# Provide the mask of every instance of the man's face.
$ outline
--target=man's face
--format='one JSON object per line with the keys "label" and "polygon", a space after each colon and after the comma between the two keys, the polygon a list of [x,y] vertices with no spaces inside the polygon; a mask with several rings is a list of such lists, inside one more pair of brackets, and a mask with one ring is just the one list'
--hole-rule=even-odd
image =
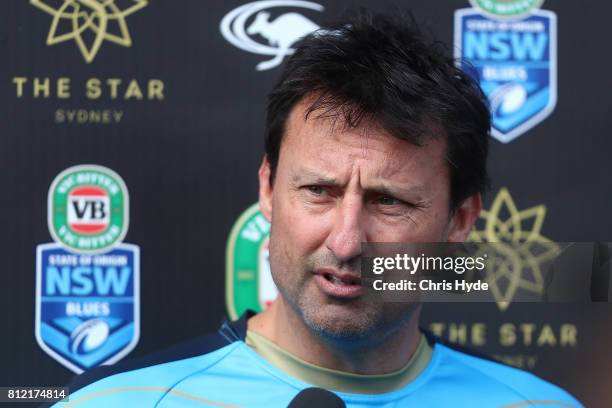
{"label": "man's face", "polygon": [[286,302],[297,312],[308,327],[330,338],[353,338],[390,332],[410,317],[414,304],[384,303],[365,296],[358,282],[361,242],[431,242],[463,240],[473,220],[460,208],[452,218],[449,209],[449,171],[444,157],[445,145],[444,137],[428,138],[421,147],[391,137],[378,127],[366,126],[348,130],[331,119],[320,118],[313,112],[305,122],[304,117],[308,102],[303,100],[291,111],[282,143],[274,183],[269,185],[269,166],[265,159],[260,170],[260,207],[271,222],[270,265],[274,280]]}

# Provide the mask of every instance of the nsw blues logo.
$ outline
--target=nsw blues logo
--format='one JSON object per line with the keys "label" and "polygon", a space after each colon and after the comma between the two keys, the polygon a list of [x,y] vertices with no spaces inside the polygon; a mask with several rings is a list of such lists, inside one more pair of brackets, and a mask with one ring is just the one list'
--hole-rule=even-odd
{"label": "nsw blues logo", "polygon": [[41,348],[72,371],[79,373],[101,364],[116,362],[132,350],[139,340],[139,247],[123,243],[111,251],[101,255],[76,254],[65,250],[56,243],[39,245],[37,249],[36,326],[36,338]]}
{"label": "nsw blues logo", "polygon": [[129,200],[127,188],[119,175],[110,169],[95,165],[78,165],[62,171],[51,184],[48,196],[48,223],[50,232],[55,242],[38,245],[36,263],[36,297],[35,336],[40,347],[53,358],[74,372],[79,373],[99,365],[116,362],[129,353],[137,344],[140,330],[139,305],[139,247],[122,242],[129,225]]}
{"label": "nsw blues logo", "polygon": [[508,143],[543,121],[554,109],[557,97],[556,22],[556,15],[551,11],[535,9],[519,19],[497,18],[481,12],[476,9],[459,9],[455,13],[455,52],[462,69],[473,74],[479,82],[482,89],[489,99],[492,116],[492,136],[504,143]]}

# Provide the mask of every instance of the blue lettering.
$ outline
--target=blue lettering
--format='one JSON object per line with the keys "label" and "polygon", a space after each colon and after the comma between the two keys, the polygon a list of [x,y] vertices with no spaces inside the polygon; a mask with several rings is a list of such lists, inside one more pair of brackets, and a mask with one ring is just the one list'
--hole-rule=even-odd
{"label": "blue lettering", "polygon": [[128,288],[132,272],[132,268],[128,266],[119,267],[74,267],[66,266],[59,268],[55,266],[48,266],[46,270],[45,279],[45,292],[42,296],[51,296],[55,295],[64,296],[72,295],[81,296],[91,295],[95,290],[100,296],[115,295],[124,295]]}
{"label": "blue lettering", "polygon": [[528,59],[533,60],[542,60],[545,52],[548,41],[548,36],[542,33],[538,34],[528,33],[521,35],[517,33],[512,33],[514,34],[511,38],[511,42],[515,59],[520,60],[524,60]]}
{"label": "blue lettering", "polygon": [[77,295],[88,295],[92,292],[93,288],[93,284],[90,277],[91,273],[91,268],[87,267],[78,267],[73,270],[72,277],[74,284],[72,288],[72,294]]}
{"label": "blue lettering", "polygon": [[527,33],[500,31],[501,32],[468,32],[464,32],[464,54],[465,58],[475,60],[495,60],[499,61],[510,60],[526,61],[525,60],[539,61],[543,59],[548,45],[548,35],[545,33]]}
{"label": "blue lettering", "polygon": [[71,281],[70,276],[71,267],[62,267],[60,272],[57,267],[49,266],[46,272],[46,291],[45,295],[55,295],[57,291],[61,295],[66,295],[70,293],[70,286]]}
{"label": "blue lettering", "polygon": [[466,32],[464,38],[465,42],[465,46],[464,53],[465,57],[469,59],[477,59],[486,60],[488,57],[488,37],[486,32]]}
{"label": "blue lettering", "polygon": [[512,51],[508,42],[508,32],[494,32],[490,34],[490,45],[491,49],[490,54],[490,58],[496,60],[507,60],[511,55]]}
{"label": "blue lettering", "polygon": [[116,267],[108,267],[105,274],[101,267],[94,267],[94,276],[97,290],[100,295],[107,295],[112,285],[112,290],[113,294],[123,295],[126,291],[131,273],[131,268],[122,266],[120,275]]}

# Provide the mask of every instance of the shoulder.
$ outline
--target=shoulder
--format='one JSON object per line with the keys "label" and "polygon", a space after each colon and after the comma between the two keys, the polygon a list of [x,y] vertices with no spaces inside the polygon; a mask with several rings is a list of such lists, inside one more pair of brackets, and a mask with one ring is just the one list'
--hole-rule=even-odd
{"label": "shoulder", "polygon": [[582,407],[581,403],[570,394],[561,388],[536,376],[531,373],[469,353],[464,350],[459,350],[437,342],[434,347],[439,357],[438,370],[457,377],[460,382],[465,386],[476,388],[480,391],[487,389],[498,396],[504,394],[521,399],[527,403],[539,401],[548,405],[553,404],[564,407]]}
{"label": "shoulder", "polygon": [[102,403],[106,406],[113,403],[128,404],[132,402],[147,406],[153,406],[179,382],[197,373],[201,375],[216,367],[215,375],[219,376],[218,366],[224,366],[226,371],[232,364],[224,364],[225,359],[231,359],[234,351],[240,350],[242,344],[242,324],[247,320],[245,315],[240,320],[233,322],[225,321],[217,332],[204,336],[200,336],[150,355],[107,366],[102,366],[75,377],[67,386],[70,392],[70,401],[86,401]]}
{"label": "shoulder", "polygon": [[[115,367],[110,373],[106,370],[92,373],[102,377],[92,382],[79,378],[75,381],[76,386],[69,385],[71,402],[76,401],[82,403],[86,401],[95,402],[94,406],[109,406],[115,402],[124,405],[132,403],[143,406],[152,406],[173,389],[174,385],[197,373],[201,375],[211,368],[222,362],[229,354],[241,344],[237,342],[205,354],[151,365],[143,365],[137,368],[131,367],[124,371],[120,370],[121,366]],[[80,386],[83,382],[89,382],[85,386]]]}

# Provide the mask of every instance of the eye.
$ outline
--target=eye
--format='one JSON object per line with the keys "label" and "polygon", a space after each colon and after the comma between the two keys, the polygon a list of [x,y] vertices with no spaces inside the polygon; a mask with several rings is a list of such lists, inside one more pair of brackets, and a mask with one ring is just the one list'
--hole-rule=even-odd
{"label": "eye", "polygon": [[333,196],[329,190],[329,187],[322,185],[306,185],[301,187],[301,192],[302,198],[306,203],[319,205],[324,204],[328,204],[333,200]]}
{"label": "eye", "polygon": [[387,196],[382,196],[377,199],[378,203],[385,206],[398,205],[403,203],[399,200],[393,197]]}
{"label": "eye", "polygon": [[323,194],[325,191],[325,190],[322,186],[314,185],[309,185],[311,186],[306,186],[306,189],[311,193],[318,196]]}

